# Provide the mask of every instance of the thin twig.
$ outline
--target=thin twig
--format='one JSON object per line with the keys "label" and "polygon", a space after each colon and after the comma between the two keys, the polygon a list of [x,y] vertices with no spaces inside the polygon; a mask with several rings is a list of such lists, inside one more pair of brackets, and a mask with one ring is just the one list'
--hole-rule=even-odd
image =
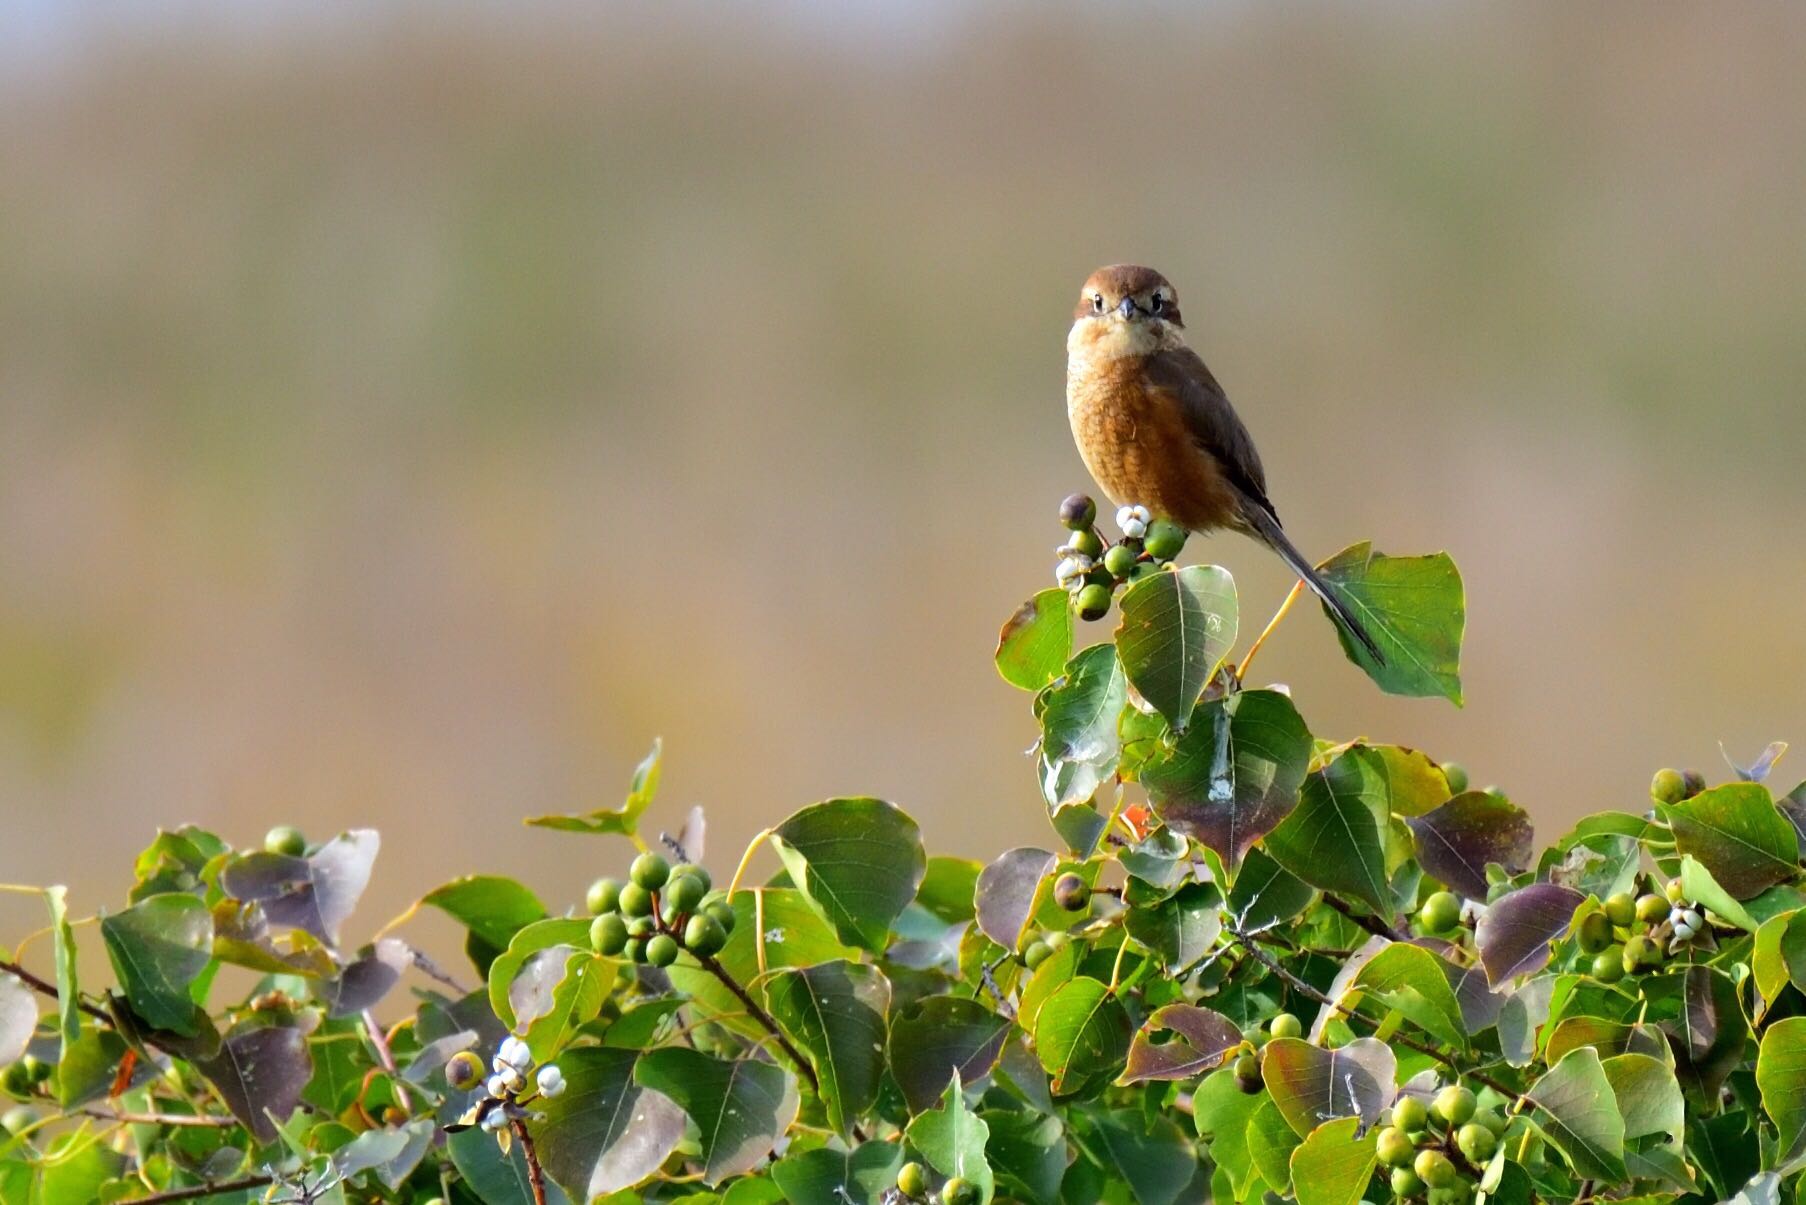
{"label": "thin twig", "polygon": [[1235,671],[1235,679],[1238,684],[1244,680],[1249,666],[1258,652],[1296,603],[1305,585],[1301,579],[1295,583],[1275,614],[1254,642],[1240,664]]}
{"label": "thin twig", "polygon": [[520,1144],[528,1170],[529,1184],[531,1188],[535,1205],[546,1205],[547,1199],[544,1172],[538,1158],[535,1146],[523,1121],[517,1118],[511,1121],[513,1131]]}
{"label": "thin twig", "polygon": [[[1353,1018],[1357,1015],[1353,1010],[1331,998],[1294,974],[1258,946],[1253,939],[1231,931],[1229,936],[1261,964],[1277,975],[1298,993],[1347,1017]],[[1394,1034],[1391,1040],[1434,1058],[1460,1075],[1465,1075],[1509,1098],[1523,1100],[1521,1093],[1484,1072],[1464,1067],[1449,1053],[1434,1045],[1421,1042],[1402,1034]]]}
{"label": "thin twig", "polygon": [[162,1203],[194,1200],[267,1186],[275,1181],[273,1176],[265,1174],[245,1177],[229,1181],[215,1181],[140,1197],[127,1198],[117,1205],[158,1205]]}
{"label": "thin twig", "polygon": [[404,1111],[412,1107],[406,1087],[401,1080],[397,1066],[383,1030],[376,1020],[371,1010],[365,1009],[361,1016],[367,1036],[377,1053],[380,1064],[390,1076],[397,1103]]}
{"label": "thin twig", "polygon": [[191,1115],[145,1112],[110,1111],[92,1108],[85,1108],[78,1111],[80,1115],[108,1122],[132,1125],[141,1124],[180,1127],[215,1128],[233,1128],[240,1124],[235,1118],[206,1115]]}
{"label": "thin twig", "polygon": [[1349,904],[1326,891],[1322,897],[1326,904],[1359,926],[1374,934],[1385,937],[1390,941],[1401,942],[1408,940],[1407,936],[1378,918],[1373,916],[1356,912]]}
{"label": "thin twig", "polygon": [[[15,962],[0,960],[0,971],[12,974],[27,986],[40,993],[55,999],[60,999],[59,992],[55,985],[35,976]],[[111,1026],[114,1019],[104,1010],[86,1001],[78,1001],[78,1007],[90,1016]]]}
{"label": "thin twig", "polygon": [[795,1047],[783,1033],[775,1020],[713,956],[691,951],[699,963],[741,1001],[750,1016],[769,1032],[783,1051],[795,1064],[812,1089],[819,1095],[820,1085],[813,1066]]}

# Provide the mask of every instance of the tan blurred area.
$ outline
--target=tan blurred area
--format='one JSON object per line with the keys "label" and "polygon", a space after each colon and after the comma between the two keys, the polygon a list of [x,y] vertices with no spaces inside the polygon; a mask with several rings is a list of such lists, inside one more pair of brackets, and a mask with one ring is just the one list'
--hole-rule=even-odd
{"label": "tan blurred area", "polygon": [[[1806,12],[1798,7],[1286,5],[844,8],[824,3],[746,9],[400,5],[243,26],[208,4],[114,26],[95,17],[0,65],[0,881],[69,883],[78,914],[121,904],[132,857],[160,826],[195,820],[248,844],[272,824],[380,827],[385,845],[358,934],[441,880],[477,869],[530,876],[556,909],[623,857],[618,843],[522,828],[523,814],[613,805],[655,734],[667,744],[659,823],[707,806],[709,862],[723,875],[753,831],[820,797],[870,792],[909,807],[935,848],[979,857],[1050,836],[1033,780],[1029,705],[989,664],[998,623],[1051,577],[1058,500],[1086,482],[1063,415],[1063,337],[1078,284],[1100,262],[1147,261],[1177,283],[1192,333],[1258,438],[1287,527],[1317,557],[1367,537],[1388,552],[1452,550],[1468,581],[1467,707],[1383,697],[1341,657],[1322,617],[1300,610],[1262,654],[1257,677],[1289,683],[1314,732],[1417,744],[1503,787],[1553,832],[1586,810],[1638,806],[1655,767],[1700,766],[1806,733]],[[1277,560],[1229,535],[1187,549],[1233,569],[1255,626],[1289,586]],[[7,903],[1,934],[41,923]]]}

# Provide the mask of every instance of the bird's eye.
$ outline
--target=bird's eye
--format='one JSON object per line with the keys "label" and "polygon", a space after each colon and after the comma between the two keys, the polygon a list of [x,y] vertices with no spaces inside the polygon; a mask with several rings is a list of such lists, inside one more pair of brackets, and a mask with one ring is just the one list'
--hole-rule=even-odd
{"label": "bird's eye", "polygon": [[1166,300],[1162,294],[1156,293],[1151,298],[1150,312],[1157,314],[1162,311]]}
{"label": "bird's eye", "polygon": [[1101,294],[1094,294],[1091,300],[1093,307],[1095,313],[1102,313],[1105,307],[1103,298]]}

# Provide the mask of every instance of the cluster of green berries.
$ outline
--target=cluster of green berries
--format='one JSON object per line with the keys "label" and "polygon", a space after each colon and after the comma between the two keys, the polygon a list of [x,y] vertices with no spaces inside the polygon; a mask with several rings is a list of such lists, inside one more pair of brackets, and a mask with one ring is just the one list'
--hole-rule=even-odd
{"label": "cluster of green berries", "polygon": [[501,1042],[486,1079],[482,1059],[473,1051],[464,1051],[452,1056],[445,1066],[446,1082],[456,1090],[471,1090],[481,1081],[486,1096],[476,1107],[477,1122],[484,1130],[495,1132],[506,1128],[511,1120],[524,1119],[530,1115],[524,1106],[533,1099],[533,1093],[545,1098],[554,1098],[562,1094],[568,1086],[557,1063],[547,1063],[534,1070],[534,1061],[527,1043],[517,1036],[510,1035]]}
{"label": "cluster of green berries", "polygon": [[[909,1200],[929,1200],[928,1172],[920,1162],[904,1163],[896,1178],[896,1189],[903,1198]],[[956,1176],[946,1179],[933,1199],[940,1205],[971,1205],[978,1200],[978,1187],[964,1178]]]}
{"label": "cluster of green berries", "polygon": [[1599,910],[1587,914],[1578,925],[1575,937],[1583,953],[1591,955],[1590,972],[1601,983],[1614,984],[1627,975],[1659,966],[1666,955],[1677,953],[1709,927],[1709,918],[1687,900],[1680,880],[1670,880],[1661,894],[1651,891],[1636,897],[1625,891],[1608,896]]}
{"label": "cluster of green berries", "polygon": [[1244,1042],[1234,1057],[1233,1072],[1238,1086],[1242,1092],[1252,1095],[1259,1092],[1263,1085],[1260,1059],[1257,1051],[1271,1038],[1299,1038],[1303,1036],[1304,1028],[1299,1018],[1288,1012],[1282,1012],[1273,1017],[1265,1028],[1253,1027],[1244,1032]]}
{"label": "cluster of green berries", "polygon": [[1394,1104],[1377,1136],[1377,1153],[1381,1165],[1390,1169],[1390,1187],[1399,1200],[1422,1199],[1433,1205],[1459,1205],[1472,1197],[1476,1180],[1494,1154],[1509,1123],[1495,1108],[1482,1110],[1472,1090],[1458,1084],[1443,1087],[1428,1105],[1418,1095],[1401,1096]]}
{"label": "cluster of green berries", "polygon": [[1056,582],[1073,593],[1080,618],[1093,621],[1106,615],[1117,588],[1163,568],[1182,552],[1188,535],[1183,528],[1167,521],[1153,518],[1145,506],[1122,506],[1115,517],[1123,538],[1109,547],[1096,529],[1097,507],[1090,497],[1078,493],[1065,499],[1060,508],[1060,520],[1071,534],[1055,553],[1061,558],[1055,570]]}
{"label": "cluster of green berries", "polygon": [[1037,968],[1051,956],[1070,942],[1069,934],[1062,931],[1042,932],[1031,938],[1023,948],[1019,956],[1020,960],[1025,967],[1031,971]]}
{"label": "cluster of green berries", "polygon": [[53,1066],[31,1054],[27,1054],[8,1066],[0,1080],[0,1086],[10,1095],[19,1099],[29,1099],[38,1093],[38,1088],[49,1080],[53,1072]]}
{"label": "cluster of green berries", "polygon": [[607,956],[624,955],[633,962],[663,968],[674,964],[683,949],[703,958],[721,951],[734,927],[736,916],[724,893],[713,891],[707,870],[697,864],[681,863],[674,867],[659,853],[649,850],[633,860],[625,883],[611,878],[597,879],[588,890],[586,904],[594,918],[589,934],[594,951]]}

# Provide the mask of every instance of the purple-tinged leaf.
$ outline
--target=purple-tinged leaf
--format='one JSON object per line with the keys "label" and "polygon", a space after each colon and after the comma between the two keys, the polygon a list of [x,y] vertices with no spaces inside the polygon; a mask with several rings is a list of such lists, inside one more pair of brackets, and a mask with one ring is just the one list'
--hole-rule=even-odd
{"label": "purple-tinged leaf", "polygon": [[934,1107],[957,1072],[960,1082],[971,1085],[988,1074],[997,1061],[1012,1024],[976,1000],[954,997],[930,997],[908,1005],[891,1020],[888,1043],[890,1069],[912,1114]]}
{"label": "purple-tinged leaf", "polygon": [[1579,891],[1549,883],[1534,883],[1512,892],[1489,905],[1476,927],[1475,937],[1490,984],[1496,988],[1517,976],[1541,969],[1551,958],[1550,944],[1567,932],[1576,910],[1586,899]]}
{"label": "purple-tinged leaf", "polygon": [[328,1015],[335,1018],[356,1014],[375,1005],[398,983],[402,975],[412,964],[411,954],[405,943],[393,938],[384,938],[360,951],[359,957],[345,968],[337,977],[324,985],[323,995],[329,1006]]}
{"label": "purple-tinged leaf", "polygon": [[[1163,1081],[1189,1079],[1222,1066],[1243,1041],[1240,1028],[1228,1018],[1212,1010],[1188,1004],[1171,1004],[1154,1011],[1131,1042],[1126,1069],[1117,1082],[1124,1085],[1156,1080]],[[1171,1034],[1166,1040],[1155,1042],[1156,1035]]]}
{"label": "purple-tinged leaf", "polygon": [[1484,791],[1467,791],[1426,814],[1406,820],[1416,839],[1418,859],[1426,873],[1467,898],[1484,901],[1489,890],[1485,870],[1489,863],[1500,864],[1513,874],[1524,870],[1533,854],[1533,828],[1527,813],[1504,797]]}
{"label": "purple-tinged leaf", "polygon": [[212,1058],[194,1060],[195,1067],[213,1084],[222,1101],[260,1144],[276,1140],[278,1124],[285,1121],[299,1104],[314,1070],[305,1035],[299,1027],[269,1027],[246,1030],[226,1037]]}
{"label": "purple-tinged leaf", "polygon": [[1790,747],[1785,741],[1770,742],[1748,766],[1742,765],[1732,758],[1721,741],[1720,746],[1721,755],[1741,781],[1759,783],[1765,782],[1775,765]]}
{"label": "purple-tinged leaf", "polygon": [[1684,975],[1670,976],[1648,984],[1652,997],[1675,999],[1672,1014],[1659,1021],[1659,1027],[1667,1035],[1681,1083],[1700,1100],[1716,1101],[1718,1093],[1743,1056],[1749,1031],[1739,1000],[1737,986],[1728,976],[1704,964],[1689,966]]}
{"label": "purple-tinged leaf", "polygon": [[269,923],[299,928],[336,947],[340,930],[368,883],[381,840],[375,830],[363,829],[340,834],[305,859],[260,851],[243,855],[226,866],[220,884],[227,894],[239,900],[261,903]]}
{"label": "purple-tinged leaf", "polygon": [[1262,1051],[1262,1076],[1267,1088],[1287,1122],[1300,1137],[1307,1137],[1319,1125],[1334,1118],[1358,1116],[1364,1125],[1371,1126],[1396,1095],[1397,1059],[1388,1045],[1373,1038],[1361,1038],[1330,1051],[1296,1038],[1275,1038]]}
{"label": "purple-tinged leaf", "polygon": [[1034,847],[1020,847],[1007,852],[985,867],[978,877],[975,893],[976,920],[980,931],[1007,950],[1016,950],[1033,912],[1037,893],[1042,881],[1059,862],[1055,854]]}

